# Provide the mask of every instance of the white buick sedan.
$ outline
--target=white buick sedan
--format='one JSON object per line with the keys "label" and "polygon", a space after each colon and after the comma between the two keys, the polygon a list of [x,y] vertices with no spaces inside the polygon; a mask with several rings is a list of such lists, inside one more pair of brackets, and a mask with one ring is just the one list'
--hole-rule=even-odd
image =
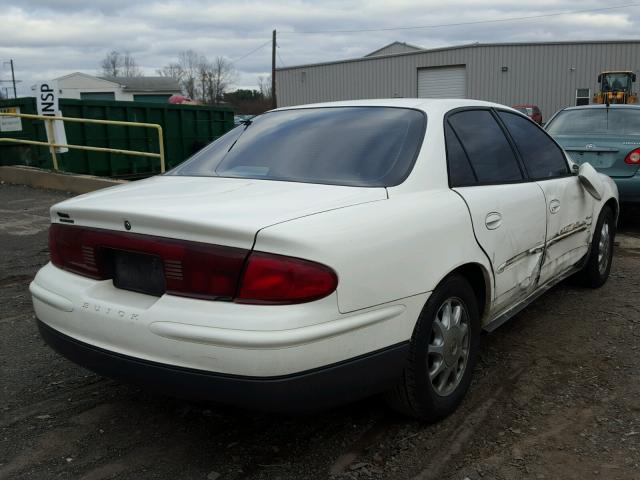
{"label": "white buick sedan", "polygon": [[619,197],[614,183],[585,163],[578,168],[543,130],[517,111],[497,104],[466,100],[396,99],[331,103],[278,109],[243,123],[167,174],[66,200],[51,208],[50,263],[40,270],[30,287],[40,332],[49,346],[77,363],[102,374],[174,394],[264,410],[301,411],[324,407],[382,392],[397,410],[427,421],[439,420],[454,410],[468,389],[478,354],[480,331],[494,329],[560,280],[573,274],[590,287],[600,287],[609,276]]}

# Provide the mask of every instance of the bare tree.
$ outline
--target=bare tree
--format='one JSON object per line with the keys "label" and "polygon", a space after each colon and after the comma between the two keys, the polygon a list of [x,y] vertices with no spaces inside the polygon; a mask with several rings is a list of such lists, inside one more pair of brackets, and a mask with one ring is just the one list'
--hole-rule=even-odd
{"label": "bare tree", "polygon": [[130,53],[131,52],[126,51],[122,57],[122,77],[138,77],[142,76],[142,72],[140,68],[134,58]]}
{"label": "bare tree", "polygon": [[258,88],[263,98],[267,99],[271,99],[271,75],[266,76],[258,76]]}
{"label": "bare tree", "polygon": [[204,103],[211,103],[212,96],[211,85],[211,80],[213,65],[203,56],[201,56],[198,66],[197,77],[197,84],[196,89],[199,93],[200,100]]}
{"label": "bare tree", "polygon": [[122,67],[122,56],[118,51],[114,50],[106,54],[101,63],[102,73],[105,76],[112,77],[116,77],[120,76]]}
{"label": "bare tree", "polygon": [[209,81],[209,98],[212,103],[219,103],[222,101],[223,95],[231,83],[235,82],[238,76],[237,72],[231,62],[223,57],[217,56],[210,65],[211,69],[211,73]]}
{"label": "bare tree", "polygon": [[168,77],[172,78],[180,82],[181,82],[183,77],[184,77],[185,73],[182,67],[179,63],[173,62],[161,68],[156,70],[156,72],[159,76]]}
{"label": "bare tree", "polygon": [[181,82],[183,90],[187,96],[195,100],[197,91],[196,86],[196,78],[197,80],[199,66],[202,62],[202,56],[193,50],[187,50],[179,53],[177,64],[181,67],[183,74]]}
{"label": "bare tree", "polygon": [[142,75],[142,72],[133,56],[127,51],[123,54],[116,50],[113,50],[107,54],[101,62],[102,74],[108,77],[137,77]]}
{"label": "bare tree", "polygon": [[216,57],[213,61],[209,61],[207,57],[193,50],[187,50],[179,53],[177,61],[168,64],[157,71],[159,75],[172,77],[179,81],[184,94],[193,99],[197,99],[205,103],[219,103],[222,99],[224,92],[237,77],[236,71],[231,63],[223,57]]}

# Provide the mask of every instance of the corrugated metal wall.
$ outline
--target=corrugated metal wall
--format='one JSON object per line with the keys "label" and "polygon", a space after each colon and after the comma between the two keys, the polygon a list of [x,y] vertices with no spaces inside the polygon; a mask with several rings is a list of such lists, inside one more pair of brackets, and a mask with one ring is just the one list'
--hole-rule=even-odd
{"label": "corrugated metal wall", "polygon": [[597,85],[596,78],[600,71],[610,69],[627,69],[636,71],[640,70],[640,41],[621,41],[617,42],[600,42],[474,45],[381,57],[370,57],[345,61],[278,69],[277,94],[279,106],[285,106],[326,101],[417,96],[417,72],[419,68],[458,65],[467,67],[467,98],[481,99],[509,105],[532,102],[541,108],[545,120],[560,108],[575,104],[576,88],[590,88],[592,95]]}

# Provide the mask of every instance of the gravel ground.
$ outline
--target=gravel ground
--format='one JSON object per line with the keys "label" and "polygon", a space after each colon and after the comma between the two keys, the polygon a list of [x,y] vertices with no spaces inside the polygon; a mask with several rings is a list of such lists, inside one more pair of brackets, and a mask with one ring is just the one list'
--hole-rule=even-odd
{"label": "gravel ground", "polygon": [[640,215],[628,215],[617,245],[610,281],[600,290],[585,290],[565,283],[553,289],[499,330],[483,337],[480,360],[469,395],[455,414],[431,427],[392,414],[377,397],[310,417],[275,416],[191,403],[155,395],[95,375],[56,355],[38,338],[27,285],[39,267],[48,261],[46,235],[48,206],[67,197],[60,193],[0,184],[0,244],[3,259],[0,268],[0,478],[33,479],[220,479],[380,478],[455,479],[640,479],[640,273]]}

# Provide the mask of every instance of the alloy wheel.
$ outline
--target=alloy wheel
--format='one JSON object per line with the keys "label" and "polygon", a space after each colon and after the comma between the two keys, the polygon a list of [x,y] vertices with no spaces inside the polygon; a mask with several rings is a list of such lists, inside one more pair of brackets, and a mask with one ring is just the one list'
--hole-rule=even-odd
{"label": "alloy wheel", "polygon": [[464,304],[461,299],[453,297],[444,301],[440,307],[433,322],[427,354],[428,370],[429,379],[436,393],[441,396],[449,396],[460,383],[468,363],[470,347],[469,322],[469,317]]}

